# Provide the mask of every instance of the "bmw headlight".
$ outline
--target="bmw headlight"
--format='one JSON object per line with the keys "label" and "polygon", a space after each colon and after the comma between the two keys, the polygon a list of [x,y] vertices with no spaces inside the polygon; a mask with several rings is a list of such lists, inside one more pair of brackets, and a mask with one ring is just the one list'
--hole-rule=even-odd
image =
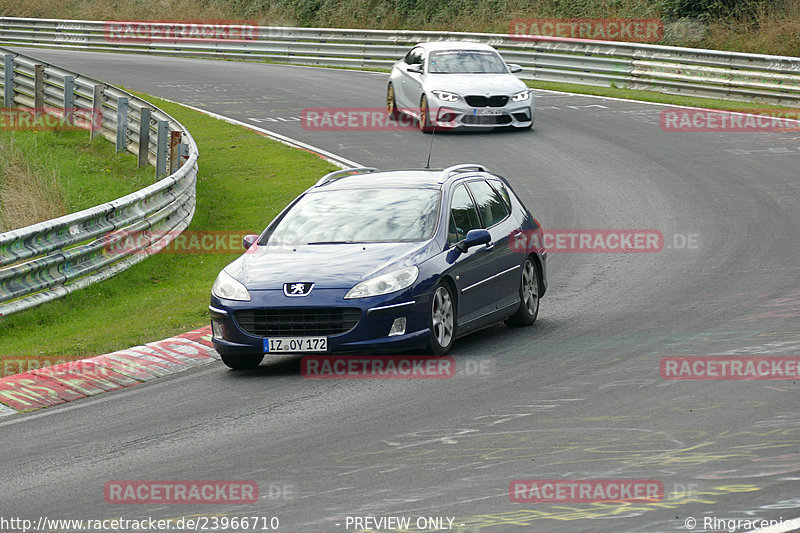
{"label": "bmw headlight", "polygon": [[460,96],[454,93],[449,92],[440,90],[434,90],[430,92],[438,99],[447,102],[455,102],[460,100]]}
{"label": "bmw headlight", "polygon": [[212,294],[218,298],[242,301],[250,301],[250,296],[245,286],[231,276],[223,269],[216,279],[212,287]]}
{"label": "bmw headlight", "polygon": [[528,90],[524,90],[513,95],[511,99],[514,102],[520,102],[527,101],[530,97],[530,91]]}
{"label": "bmw headlight", "polygon": [[412,266],[378,276],[360,283],[353,287],[343,298],[348,299],[363,298],[386,294],[407,288],[415,282],[419,274],[417,266]]}

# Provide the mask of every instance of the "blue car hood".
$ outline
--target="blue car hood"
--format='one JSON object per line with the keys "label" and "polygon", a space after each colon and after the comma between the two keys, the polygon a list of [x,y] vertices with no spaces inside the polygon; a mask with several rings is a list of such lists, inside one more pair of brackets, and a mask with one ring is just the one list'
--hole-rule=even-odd
{"label": "blue car hood", "polygon": [[248,290],[258,290],[283,289],[284,283],[295,282],[313,282],[317,288],[349,289],[360,282],[375,276],[408,266],[416,265],[427,258],[434,247],[433,240],[423,242],[401,243],[324,244],[289,246],[255,246],[224,269],[246,286]]}

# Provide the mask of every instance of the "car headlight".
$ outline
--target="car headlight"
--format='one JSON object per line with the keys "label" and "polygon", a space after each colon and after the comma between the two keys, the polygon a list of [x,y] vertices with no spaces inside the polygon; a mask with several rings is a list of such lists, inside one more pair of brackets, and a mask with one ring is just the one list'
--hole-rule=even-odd
{"label": "car headlight", "polygon": [[218,298],[231,300],[248,301],[251,299],[249,293],[244,285],[235,279],[223,270],[217,277],[212,287],[212,294]]}
{"label": "car headlight", "polygon": [[447,102],[455,102],[461,100],[460,96],[454,93],[449,92],[440,90],[434,90],[430,92],[438,99]]}
{"label": "car headlight", "polygon": [[419,270],[416,266],[412,266],[378,276],[360,283],[353,287],[343,298],[348,299],[363,298],[386,294],[407,288],[416,281],[419,274]]}
{"label": "car headlight", "polygon": [[512,96],[511,100],[514,102],[518,102],[527,101],[530,97],[530,92],[529,90],[526,90],[519,92]]}

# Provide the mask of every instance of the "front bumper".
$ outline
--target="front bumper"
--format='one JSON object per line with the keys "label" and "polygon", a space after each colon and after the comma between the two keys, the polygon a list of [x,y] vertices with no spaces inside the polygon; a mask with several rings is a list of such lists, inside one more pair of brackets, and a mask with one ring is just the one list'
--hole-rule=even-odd
{"label": "front bumper", "polygon": [[531,96],[529,101],[516,103],[509,101],[504,107],[471,107],[463,100],[456,102],[442,102],[433,97],[429,101],[429,118],[430,124],[442,129],[453,129],[462,127],[477,128],[491,128],[509,126],[509,127],[524,128],[531,127],[535,118],[535,107]]}
{"label": "front bumper", "polygon": [[[236,312],[256,309],[265,309],[290,312],[307,309],[358,308],[361,314],[355,326],[345,332],[328,335],[328,353],[393,352],[423,348],[427,345],[430,335],[429,323],[430,295],[411,295],[410,291],[395,295],[349,300],[344,300],[345,289],[315,289],[309,298],[291,298],[284,295],[282,290],[251,291],[251,302],[242,302],[219,299],[212,295],[209,309],[213,332],[212,341],[217,352],[223,355],[263,354],[264,335],[255,335],[245,330],[237,319]],[[396,318],[406,318],[406,327],[402,334],[389,336],[389,332]],[[271,336],[301,336],[303,335],[281,335]],[[312,356],[320,353],[307,353]]]}

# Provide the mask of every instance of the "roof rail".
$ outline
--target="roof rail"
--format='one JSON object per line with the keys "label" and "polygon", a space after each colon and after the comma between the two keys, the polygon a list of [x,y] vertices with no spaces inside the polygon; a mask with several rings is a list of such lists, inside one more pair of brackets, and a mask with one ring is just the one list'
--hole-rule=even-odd
{"label": "roof rail", "polygon": [[337,179],[340,179],[349,175],[366,173],[379,171],[379,169],[372,167],[357,167],[353,168],[344,169],[332,172],[325,175],[315,184],[315,188]]}
{"label": "roof rail", "polygon": [[442,183],[448,179],[452,174],[460,172],[467,172],[471,171],[484,172],[489,172],[484,166],[475,164],[460,164],[458,165],[450,166],[442,171],[439,179],[439,183]]}

